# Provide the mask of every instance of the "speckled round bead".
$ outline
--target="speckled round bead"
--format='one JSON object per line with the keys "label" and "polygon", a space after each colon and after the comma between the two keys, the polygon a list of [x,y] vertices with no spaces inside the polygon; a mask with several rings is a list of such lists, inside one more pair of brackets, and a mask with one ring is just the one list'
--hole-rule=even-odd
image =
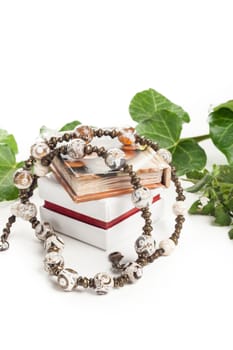
{"label": "speckled round bead", "polygon": [[142,277],[143,273],[143,271],[142,266],[135,262],[130,262],[126,264],[125,265],[123,269],[122,274],[122,275],[126,275],[131,283],[135,283],[136,281]]}
{"label": "speckled round bead", "polygon": [[39,223],[36,225],[35,230],[36,237],[40,240],[43,241],[49,236],[47,235],[54,234],[54,230],[52,226],[49,223],[45,222],[43,224]]}
{"label": "speckled round bead", "polygon": [[56,275],[57,274],[63,269],[64,265],[64,260],[63,256],[56,252],[50,252],[45,255],[44,263],[44,267],[45,271],[52,275]]}
{"label": "speckled round bead", "polygon": [[119,141],[123,144],[127,146],[129,146],[135,143],[135,139],[134,128],[130,127],[126,128],[123,128],[119,131],[118,136]]}
{"label": "speckled round bead", "polygon": [[98,295],[102,295],[107,294],[111,287],[112,288],[114,284],[114,282],[111,276],[110,276],[106,273],[98,273],[94,276],[94,280],[95,290]]}
{"label": "speckled round bead", "polygon": [[44,248],[47,252],[52,251],[61,252],[64,248],[64,241],[58,236],[54,234],[53,234],[47,238],[44,242]]}
{"label": "speckled round bead", "polygon": [[160,156],[168,163],[171,163],[172,159],[172,156],[170,152],[166,149],[161,148],[161,150],[160,148],[157,152],[157,154]]}
{"label": "speckled round bead", "polygon": [[73,139],[68,146],[67,151],[68,156],[73,159],[79,159],[84,157],[85,155],[85,146],[86,144],[84,140],[80,139]]}
{"label": "speckled round bead", "polygon": [[81,138],[88,143],[91,142],[94,136],[94,132],[92,128],[88,126],[84,125],[82,125],[77,127],[76,126],[75,131],[74,131],[77,137],[77,138]]}
{"label": "speckled round bead", "polygon": [[35,175],[39,176],[37,177],[41,177],[45,176],[49,173],[50,169],[48,166],[43,166],[40,161],[41,160],[36,160],[34,163],[33,171]]}
{"label": "speckled round bead", "polygon": [[31,148],[31,154],[34,158],[39,160],[50,153],[50,149],[48,145],[45,142],[41,141],[39,142],[34,144]]}
{"label": "speckled round bead", "polygon": [[37,212],[37,209],[34,203],[28,202],[25,203],[17,202],[11,206],[11,210],[12,214],[23,219],[24,220],[28,221],[32,218],[36,216]]}
{"label": "speckled round bead", "polygon": [[175,215],[185,215],[187,211],[185,204],[183,201],[176,201],[173,206],[172,209],[173,207],[173,211]]}
{"label": "speckled round bead", "polygon": [[58,274],[58,278],[57,280],[60,287],[65,291],[71,291],[76,288],[79,275],[78,274],[75,270],[69,268],[65,268]]}
{"label": "speckled round bead", "polygon": [[30,172],[21,168],[15,172],[13,179],[15,186],[19,189],[25,189],[29,188],[32,184],[33,180],[33,178]]}
{"label": "speckled round bead", "polygon": [[163,255],[166,256],[170,255],[174,250],[176,246],[173,240],[171,239],[164,239],[166,240],[162,240],[159,244],[159,248],[162,248],[164,251]]}
{"label": "speckled round bead", "polygon": [[142,235],[138,237],[135,243],[135,249],[138,255],[142,255],[146,257],[148,257],[152,255],[155,252],[156,248],[156,243],[153,237],[152,236]]}
{"label": "speckled round bead", "polygon": [[144,187],[140,187],[132,192],[131,198],[133,203],[135,207],[140,209],[146,207],[150,206],[152,204],[152,200],[153,200],[151,192],[148,188]]}
{"label": "speckled round bead", "polygon": [[126,161],[125,154],[123,151],[117,148],[112,148],[108,150],[107,153],[105,160],[106,165],[113,170],[118,170],[122,168]]}

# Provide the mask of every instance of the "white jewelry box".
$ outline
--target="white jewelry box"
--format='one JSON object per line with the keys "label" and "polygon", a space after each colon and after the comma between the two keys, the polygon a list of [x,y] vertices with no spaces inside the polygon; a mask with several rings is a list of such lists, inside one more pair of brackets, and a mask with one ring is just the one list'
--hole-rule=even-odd
{"label": "white jewelry box", "polygon": [[[40,208],[41,219],[44,221],[49,221],[53,226],[56,231],[97,247],[104,250],[115,249],[120,246],[133,235],[134,239],[142,233],[142,228],[144,225],[144,221],[141,216],[141,212],[133,206],[130,195],[129,194],[85,202],[77,203],[73,202],[69,195],[57,181],[52,173],[49,176],[38,179],[39,196],[44,200],[44,204]],[[161,186],[151,191],[153,196],[153,203],[151,207],[153,223],[161,218],[163,205],[162,194],[165,189]]]}

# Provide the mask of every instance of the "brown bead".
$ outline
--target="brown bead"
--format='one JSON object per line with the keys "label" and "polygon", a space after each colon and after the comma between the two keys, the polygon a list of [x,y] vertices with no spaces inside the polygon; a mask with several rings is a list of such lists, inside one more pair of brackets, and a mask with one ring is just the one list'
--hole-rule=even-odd
{"label": "brown bead", "polygon": [[96,129],[98,130],[94,130],[96,131],[94,132],[97,137],[102,137],[104,135],[104,131],[101,129]]}
{"label": "brown bead", "polygon": [[12,224],[16,221],[16,217],[17,216],[13,215],[12,216],[8,218],[8,221]]}
{"label": "brown bead", "polygon": [[149,263],[153,263],[154,259],[155,260],[153,255],[152,255],[148,257],[147,256],[147,260]]}
{"label": "brown bead", "polygon": [[172,235],[170,238],[172,240],[173,240],[176,245],[178,244],[178,240],[176,236],[173,234]]}
{"label": "brown bead", "polygon": [[159,149],[159,148],[158,144],[153,143],[150,147],[155,151],[158,151]]}
{"label": "brown bead", "polygon": [[145,257],[141,256],[139,256],[139,257],[136,261],[139,265],[144,266],[148,265],[147,264],[147,259]]}
{"label": "brown bead", "polygon": [[88,288],[89,284],[89,279],[86,277],[84,277],[83,280],[83,288]]}
{"label": "brown bead", "polygon": [[176,200],[184,201],[186,197],[182,194],[178,196],[177,195]]}
{"label": "brown bead", "polygon": [[110,134],[111,138],[114,138],[118,136],[118,132],[114,129],[112,130],[111,130]]}
{"label": "brown bead", "polygon": [[104,147],[100,147],[97,151],[98,156],[105,156],[103,155],[107,152],[106,151]]}
{"label": "brown bead", "polygon": [[95,285],[94,280],[95,279],[91,278],[89,280],[89,287],[91,288],[95,288]]}
{"label": "brown bead", "polygon": [[66,134],[63,134],[62,138],[63,140],[68,142],[70,139],[70,134],[68,133],[64,133]]}
{"label": "brown bead", "polygon": [[63,154],[67,154],[67,146],[61,146],[60,148],[60,152]]}
{"label": "brown bead", "polygon": [[124,278],[121,276],[119,277],[118,278],[119,286],[122,287],[124,286],[125,282]]}
{"label": "brown bead", "polygon": [[147,219],[151,217],[151,213],[149,212],[144,212],[140,215],[145,219]]}
{"label": "brown bead", "polygon": [[10,229],[8,228],[4,228],[3,231],[4,234],[8,235],[10,233]]}
{"label": "brown bead", "polygon": [[92,153],[92,145],[88,144],[84,147],[86,148],[84,150],[85,154],[87,154],[88,155]]}
{"label": "brown bead", "polygon": [[114,277],[113,280],[115,289],[116,288],[120,287],[119,286],[119,282],[118,279]]}
{"label": "brown bead", "polygon": [[42,158],[41,163],[42,165],[47,167],[48,166],[49,166],[51,162],[47,157],[43,157],[45,158]]}
{"label": "brown bead", "polygon": [[104,136],[109,136],[110,132],[109,130],[104,130]]}

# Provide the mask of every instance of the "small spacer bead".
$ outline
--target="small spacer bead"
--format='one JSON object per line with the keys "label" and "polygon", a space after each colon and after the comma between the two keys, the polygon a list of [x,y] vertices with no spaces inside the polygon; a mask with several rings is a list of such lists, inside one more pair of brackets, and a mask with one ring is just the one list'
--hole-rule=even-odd
{"label": "small spacer bead", "polygon": [[104,131],[102,129],[98,129],[94,131],[94,136],[101,137],[104,135]]}
{"label": "small spacer bead", "polygon": [[109,136],[110,132],[109,130],[104,130],[104,136]]}
{"label": "small spacer bead", "polygon": [[111,138],[114,138],[118,136],[118,131],[115,129],[114,129],[110,131],[110,134]]}
{"label": "small spacer bead", "polygon": [[64,133],[66,134],[63,134],[62,138],[63,140],[68,142],[71,138],[71,135],[68,133]]}
{"label": "small spacer bead", "polygon": [[84,151],[86,155],[88,155],[92,153],[92,145],[88,144],[86,145],[85,146]]}
{"label": "small spacer bead", "polygon": [[93,278],[89,278],[89,288],[95,288],[94,278],[93,280]]}
{"label": "small spacer bead", "polygon": [[101,148],[98,148],[97,152],[98,156],[103,157],[104,158],[107,152],[106,151],[104,147],[99,147]]}

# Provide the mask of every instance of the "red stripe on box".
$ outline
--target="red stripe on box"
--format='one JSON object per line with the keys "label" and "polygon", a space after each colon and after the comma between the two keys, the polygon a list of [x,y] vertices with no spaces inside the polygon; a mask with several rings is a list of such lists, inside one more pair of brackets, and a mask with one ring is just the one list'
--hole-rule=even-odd
{"label": "red stripe on box", "polygon": [[[44,201],[44,208],[55,212],[60,214],[71,218],[82,222],[105,230],[111,228],[129,217],[137,213],[141,209],[135,208],[133,208],[125,213],[114,219],[108,222],[103,221],[86,215],[66,208],[58,205],[54,203],[48,201]],[[161,199],[159,194],[154,197],[153,198],[153,203]]]}

